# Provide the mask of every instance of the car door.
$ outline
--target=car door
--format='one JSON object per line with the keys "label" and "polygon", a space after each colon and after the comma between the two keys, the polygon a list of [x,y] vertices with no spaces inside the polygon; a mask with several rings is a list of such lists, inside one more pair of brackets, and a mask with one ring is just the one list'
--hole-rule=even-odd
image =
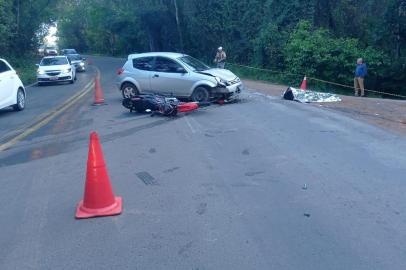
{"label": "car door", "polygon": [[7,65],[4,61],[0,60],[0,108],[1,108],[12,105],[13,102],[15,89],[14,84],[14,76],[17,76],[14,70],[11,69],[8,64]]}
{"label": "car door", "polygon": [[151,87],[150,83],[151,77],[153,73],[152,72],[153,67],[154,57],[142,57],[138,58],[134,58],[132,61],[133,69],[130,76],[138,83],[137,87],[139,88],[138,90],[142,93],[151,93]]}
{"label": "car door", "polygon": [[166,95],[172,95],[180,97],[187,97],[191,95],[191,89],[193,85],[190,75],[182,65],[174,60],[164,57],[156,57],[155,63],[151,80],[151,88],[153,92]]}

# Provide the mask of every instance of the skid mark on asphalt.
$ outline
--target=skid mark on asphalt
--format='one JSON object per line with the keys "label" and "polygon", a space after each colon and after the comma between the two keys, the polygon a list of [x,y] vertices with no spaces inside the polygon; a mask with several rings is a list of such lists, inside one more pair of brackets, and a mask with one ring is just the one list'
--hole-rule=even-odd
{"label": "skid mark on asphalt", "polygon": [[266,172],[264,171],[256,171],[254,172],[249,172],[245,173],[245,176],[252,177],[258,175],[263,174]]}
{"label": "skid mark on asphalt", "polygon": [[101,136],[101,139],[105,141],[110,141],[132,135],[137,132],[148,129],[156,127],[170,122],[174,120],[168,119],[161,119],[156,121],[138,126],[122,131],[112,133],[107,135]]}
{"label": "skid mark on asphalt", "polygon": [[186,253],[191,249],[193,245],[193,241],[191,241],[186,244],[180,247],[179,252],[178,250],[178,255],[180,255],[186,257],[187,257],[187,254]]}
{"label": "skid mark on asphalt", "polygon": [[162,171],[165,173],[172,173],[180,169],[180,167],[175,167]]}
{"label": "skid mark on asphalt", "polygon": [[200,203],[197,208],[196,212],[198,215],[202,215],[206,213],[207,209],[207,203]]}
{"label": "skid mark on asphalt", "polygon": [[[0,159],[0,167],[8,166],[25,163],[35,159],[40,159],[49,157],[64,153],[69,149],[75,150],[73,146],[82,144],[87,142],[88,138],[88,132],[73,132],[65,136],[61,136],[36,140],[35,141],[19,145],[23,150],[15,152],[15,150],[19,148],[18,146],[13,148],[14,151]],[[172,120],[165,119],[164,119],[138,126],[122,131],[100,136],[102,143],[107,142],[127,136],[129,136],[141,131],[167,123]],[[28,146],[32,145],[32,147]]]}

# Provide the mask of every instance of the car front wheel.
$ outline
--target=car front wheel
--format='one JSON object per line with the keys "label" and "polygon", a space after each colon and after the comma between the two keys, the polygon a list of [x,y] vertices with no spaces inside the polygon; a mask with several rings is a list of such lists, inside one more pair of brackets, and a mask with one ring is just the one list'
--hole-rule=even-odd
{"label": "car front wheel", "polygon": [[130,83],[126,83],[121,87],[122,93],[123,98],[132,98],[140,94],[139,93],[139,92],[135,85],[134,85]]}
{"label": "car front wheel", "polygon": [[192,101],[197,102],[208,102],[210,98],[210,95],[208,89],[204,87],[197,87],[193,92],[193,93],[191,97]]}
{"label": "car front wheel", "polygon": [[14,110],[19,111],[20,111],[24,110],[25,106],[25,95],[22,89],[19,89],[17,93],[17,103],[13,106]]}

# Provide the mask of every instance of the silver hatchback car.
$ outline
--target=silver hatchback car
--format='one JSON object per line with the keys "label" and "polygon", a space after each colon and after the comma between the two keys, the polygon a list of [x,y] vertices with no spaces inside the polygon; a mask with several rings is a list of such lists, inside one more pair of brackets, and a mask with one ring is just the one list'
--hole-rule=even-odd
{"label": "silver hatchback car", "polygon": [[117,85],[124,98],[129,98],[140,94],[151,93],[192,99],[194,101],[208,101],[212,98],[220,98],[229,99],[236,98],[243,89],[243,85],[240,79],[229,70],[223,69],[211,68],[200,61],[188,55],[176,53],[171,53],[158,52],[154,53],[133,54],[128,56],[128,60],[122,68],[118,70]]}

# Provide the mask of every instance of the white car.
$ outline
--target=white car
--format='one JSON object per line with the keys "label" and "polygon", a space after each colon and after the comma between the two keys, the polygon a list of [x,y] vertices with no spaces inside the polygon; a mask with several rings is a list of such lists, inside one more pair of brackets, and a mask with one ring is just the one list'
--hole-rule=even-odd
{"label": "white car", "polygon": [[16,110],[19,111],[23,110],[25,108],[26,100],[26,92],[22,82],[16,72],[6,60],[0,58],[0,109],[2,109],[11,106]]}
{"label": "white car", "polygon": [[44,57],[38,66],[37,75],[37,80],[39,86],[45,83],[58,82],[69,82],[73,84],[76,79],[76,68],[66,56],[51,56],[47,57]]}

